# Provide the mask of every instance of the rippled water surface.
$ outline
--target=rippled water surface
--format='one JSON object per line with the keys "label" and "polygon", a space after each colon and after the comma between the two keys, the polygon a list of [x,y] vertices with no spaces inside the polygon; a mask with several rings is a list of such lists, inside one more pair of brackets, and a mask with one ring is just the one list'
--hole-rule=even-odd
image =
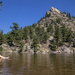
{"label": "rippled water surface", "polygon": [[2,62],[0,64],[0,70],[2,70],[2,73],[0,73],[2,75],[75,75],[75,55],[73,54],[22,54],[14,53],[10,54],[7,53],[3,55],[5,56],[9,55],[11,60],[2,60]]}

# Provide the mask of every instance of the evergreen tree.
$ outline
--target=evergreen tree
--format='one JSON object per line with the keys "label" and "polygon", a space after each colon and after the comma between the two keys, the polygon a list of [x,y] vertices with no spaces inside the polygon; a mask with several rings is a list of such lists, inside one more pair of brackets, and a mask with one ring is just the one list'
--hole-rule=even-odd
{"label": "evergreen tree", "polygon": [[9,27],[13,30],[12,31],[16,37],[17,30],[18,32],[19,27],[17,23],[13,23],[14,26],[12,28],[11,26]]}
{"label": "evergreen tree", "polygon": [[73,41],[73,47],[75,47],[75,41]]}
{"label": "evergreen tree", "polygon": [[56,51],[57,47],[56,43],[54,42],[56,41],[54,41],[51,48],[53,51]]}
{"label": "evergreen tree", "polygon": [[70,28],[68,31],[67,37],[67,41],[69,42],[70,45],[72,42],[72,35],[73,37],[72,32]]}
{"label": "evergreen tree", "polygon": [[67,29],[64,24],[61,28],[62,40],[63,43],[65,43],[67,39],[68,30]]}
{"label": "evergreen tree", "polygon": [[39,45],[39,40],[38,36],[35,35],[33,39],[33,43],[30,45],[34,48],[34,52],[38,51],[37,50],[38,45],[39,47],[38,43]]}
{"label": "evergreen tree", "polygon": [[0,45],[3,44],[4,40],[4,37],[2,29],[0,32]]}
{"label": "evergreen tree", "polygon": [[11,30],[12,29],[12,33],[14,36],[15,37],[16,37],[19,27],[17,23],[13,23],[14,26],[12,27],[10,25]]}
{"label": "evergreen tree", "polygon": [[2,1],[0,1],[0,4],[2,4]]}
{"label": "evergreen tree", "polygon": [[60,24],[61,20],[62,19],[58,18],[56,19],[56,23]]}
{"label": "evergreen tree", "polygon": [[59,45],[60,35],[60,31],[59,26],[55,25],[55,28],[54,39],[56,41],[57,47]]}
{"label": "evergreen tree", "polygon": [[75,32],[73,32],[73,47],[75,47]]}
{"label": "evergreen tree", "polygon": [[23,30],[23,39],[27,40],[25,41],[27,42],[28,41],[29,31],[28,27],[25,26]]}
{"label": "evergreen tree", "polygon": [[51,15],[51,13],[48,14],[46,13],[45,17],[50,17]]}
{"label": "evergreen tree", "polygon": [[40,43],[44,42],[43,41],[43,37],[45,30],[44,32],[44,27],[41,27],[40,29],[39,25],[37,28],[36,26],[35,32],[39,37]]}
{"label": "evergreen tree", "polygon": [[21,40],[23,39],[23,31],[21,27],[18,31],[18,35],[20,41]]}
{"label": "evergreen tree", "polygon": [[47,31],[48,33],[52,33],[53,31],[53,27],[50,23],[48,27],[47,26]]}
{"label": "evergreen tree", "polygon": [[67,16],[70,20],[71,18],[71,17],[70,13],[67,13],[66,17]]}
{"label": "evergreen tree", "polygon": [[56,24],[54,20],[51,19],[51,24],[54,24],[52,23]]}
{"label": "evergreen tree", "polygon": [[1,45],[0,48],[0,54],[3,50],[3,49]]}
{"label": "evergreen tree", "polygon": [[29,28],[29,31],[30,39],[34,38],[33,37],[33,29],[31,25],[27,28]]}
{"label": "evergreen tree", "polygon": [[66,12],[62,12],[65,14],[66,14]]}
{"label": "evergreen tree", "polygon": [[44,32],[43,37],[43,41],[41,42],[46,43],[49,37],[48,33],[46,32]]}
{"label": "evergreen tree", "polygon": [[2,1],[0,1],[0,11],[2,7],[3,6]]}
{"label": "evergreen tree", "polygon": [[45,25],[45,27],[48,27],[48,22],[46,22]]}
{"label": "evergreen tree", "polygon": [[43,36],[45,31],[43,26],[42,28],[41,26],[40,31],[39,37],[40,43],[43,43]]}
{"label": "evergreen tree", "polygon": [[19,53],[22,52],[24,45],[21,41],[19,48],[19,50],[20,48]]}
{"label": "evergreen tree", "polygon": [[69,12],[68,17],[71,17],[70,13]]}
{"label": "evergreen tree", "polygon": [[32,27],[35,28],[37,24],[33,23],[35,24],[32,24]]}
{"label": "evergreen tree", "polygon": [[6,37],[7,39],[7,43],[11,46],[14,44],[12,43],[14,38],[13,37],[12,32],[8,33],[7,33]]}
{"label": "evergreen tree", "polygon": [[10,26],[11,30],[12,28],[12,33],[10,34],[12,34],[14,38],[14,42],[16,43],[20,41],[18,41],[19,36],[18,38],[18,33],[19,27],[17,23],[13,23],[13,27]]}
{"label": "evergreen tree", "polygon": [[68,11],[66,16],[68,17],[69,16]]}
{"label": "evergreen tree", "polygon": [[39,26],[35,28],[35,32],[39,37],[40,33],[40,26]]}

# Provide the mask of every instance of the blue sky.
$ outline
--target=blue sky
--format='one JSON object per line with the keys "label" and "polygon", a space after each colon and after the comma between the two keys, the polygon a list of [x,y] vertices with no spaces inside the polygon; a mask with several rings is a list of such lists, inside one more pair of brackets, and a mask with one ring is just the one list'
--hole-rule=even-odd
{"label": "blue sky", "polygon": [[45,16],[47,10],[51,10],[50,9],[52,6],[59,9],[60,11],[65,12],[63,11],[68,12],[70,12],[72,16],[73,14],[75,17],[75,0],[0,0],[1,1],[3,1],[3,6],[0,12],[0,29],[3,30],[4,34],[5,34],[10,31],[11,31],[10,26],[14,26],[13,25],[12,23],[16,23],[14,22],[18,23],[19,27],[23,26],[21,27],[23,27],[31,25],[34,23],[37,23],[39,19],[43,17],[44,16]]}

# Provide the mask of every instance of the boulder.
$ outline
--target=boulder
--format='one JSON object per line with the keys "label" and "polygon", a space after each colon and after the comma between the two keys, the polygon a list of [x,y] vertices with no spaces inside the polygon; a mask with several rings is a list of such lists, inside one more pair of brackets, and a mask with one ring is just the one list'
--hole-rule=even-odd
{"label": "boulder", "polygon": [[49,39],[49,40],[53,40],[54,37],[52,35]]}
{"label": "boulder", "polygon": [[67,53],[71,53],[71,50],[65,46],[64,46],[61,48],[62,52]]}
{"label": "boulder", "polygon": [[42,53],[43,54],[45,54],[46,53],[44,49]]}
{"label": "boulder", "polygon": [[37,54],[42,52],[39,51],[36,52]]}
{"label": "boulder", "polygon": [[34,54],[34,50],[30,49],[32,50],[29,50],[30,53]]}

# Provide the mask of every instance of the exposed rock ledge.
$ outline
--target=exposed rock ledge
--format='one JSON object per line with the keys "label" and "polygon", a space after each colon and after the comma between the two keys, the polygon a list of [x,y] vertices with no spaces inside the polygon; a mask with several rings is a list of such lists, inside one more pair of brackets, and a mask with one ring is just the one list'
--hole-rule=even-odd
{"label": "exposed rock ledge", "polygon": [[56,12],[60,14],[62,12],[57,9],[58,8],[51,7],[50,11],[52,12]]}
{"label": "exposed rock ledge", "polygon": [[69,54],[74,52],[74,49],[71,49],[65,46],[63,46],[58,50],[57,49],[56,53],[68,53]]}
{"label": "exposed rock ledge", "polygon": [[[3,49],[4,50],[8,52],[12,52],[10,51],[15,50],[15,47],[10,47],[10,46],[6,44],[3,44],[1,45]],[[20,50],[17,48],[16,46],[16,50]]]}
{"label": "exposed rock ledge", "polygon": [[[46,49],[42,47],[35,53],[44,53],[42,54],[49,53],[66,53],[70,54],[71,53],[75,53],[75,49],[73,48],[71,48],[71,49],[67,47],[65,45],[61,47],[59,47],[56,51],[52,51],[46,48]],[[4,48],[2,49],[8,52],[12,52],[12,50],[15,50],[15,47],[10,47],[10,46],[6,44],[4,44],[0,45]],[[22,52],[25,53],[30,53],[34,54],[34,50],[33,49],[29,49],[29,50]],[[19,49],[16,47],[16,48],[17,53]]]}

